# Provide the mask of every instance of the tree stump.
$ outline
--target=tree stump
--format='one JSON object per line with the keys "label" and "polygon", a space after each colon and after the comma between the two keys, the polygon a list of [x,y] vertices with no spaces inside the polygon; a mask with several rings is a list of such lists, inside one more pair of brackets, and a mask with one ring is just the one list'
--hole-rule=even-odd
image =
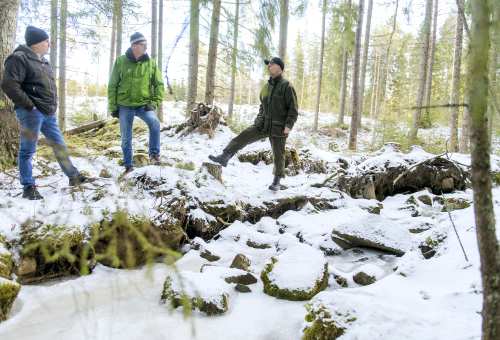
{"label": "tree stump", "polygon": [[206,168],[209,173],[215,178],[221,182],[222,182],[222,166],[218,164],[204,162],[202,165],[205,169]]}

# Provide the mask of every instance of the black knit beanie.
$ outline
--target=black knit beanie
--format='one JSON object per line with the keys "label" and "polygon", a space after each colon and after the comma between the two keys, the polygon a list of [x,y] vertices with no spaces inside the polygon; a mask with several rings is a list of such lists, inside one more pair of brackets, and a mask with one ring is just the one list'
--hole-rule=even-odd
{"label": "black knit beanie", "polygon": [[28,26],[26,29],[25,33],[25,37],[26,45],[29,46],[33,45],[46,40],[50,38],[49,37],[48,35],[44,30],[37,28],[33,26]]}
{"label": "black knit beanie", "polygon": [[141,41],[145,41],[147,40],[144,36],[144,35],[138,32],[136,32],[130,37],[130,41],[131,45],[137,43]]}

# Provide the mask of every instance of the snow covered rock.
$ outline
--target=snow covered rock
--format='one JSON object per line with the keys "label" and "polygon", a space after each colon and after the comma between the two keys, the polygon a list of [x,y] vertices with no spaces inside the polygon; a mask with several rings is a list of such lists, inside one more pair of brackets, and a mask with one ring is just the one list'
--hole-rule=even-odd
{"label": "snow covered rock", "polygon": [[0,323],[5,320],[9,317],[10,311],[14,301],[18,294],[22,286],[13,281],[8,280],[0,277]]}
{"label": "snow covered rock", "polygon": [[291,246],[280,255],[270,258],[261,273],[261,278],[264,284],[264,292],[269,295],[284,299],[293,301],[302,300],[308,300],[321,291],[328,285],[328,264],[322,252],[304,244],[295,244]]}
{"label": "snow covered rock", "polygon": [[237,254],[233,260],[230,266],[230,268],[237,268],[242,270],[249,271],[249,267],[251,263],[250,261],[245,255],[241,254]]}
{"label": "snow covered rock", "polygon": [[354,243],[361,245],[384,250],[400,255],[404,255],[411,247],[410,233],[395,222],[377,215],[371,214],[369,215],[363,215],[346,223],[340,225],[335,228],[332,233]]}
{"label": "snow covered rock", "polygon": [[228,289],[229,285],[219,276],[208,273],[197,273],[185,271],[175,275],[171,275],[166,278],[161,299],[165,303],[169,302],[174,309],[181,306],[202,312],[208,315],[221,314],[225,313],[228,308],[227,299],[229,294]]}
{"label": "snow covered rock", "polygon": [[3,278],[8,279],[12,277],[10,277],[14,261],[13,258],[13,254],[9,251],[6,248],[4,243],[5,239],[5,236],[0,236],[0,278]]}
{"label": "snow covered rock", "polygon": [[356,319],[354,311],[348,309],[334,302],[335,297],[333,293],[329,292],[324,292],[317,296],[309,303],[306,306],[308,313],[305,318],[306,323],[303,328],[303,340],[312,340],[323,339],[334,340],[342,336],[345,332]]}
{"label": "snow covered rock", "polygon": [[372,264],[366,264],[356,270],[353,276],[353,280],[357,283],[363,285],[369,285],[375,283],[379,279],[383,277],[385,273],[384,270],[377,266]]}

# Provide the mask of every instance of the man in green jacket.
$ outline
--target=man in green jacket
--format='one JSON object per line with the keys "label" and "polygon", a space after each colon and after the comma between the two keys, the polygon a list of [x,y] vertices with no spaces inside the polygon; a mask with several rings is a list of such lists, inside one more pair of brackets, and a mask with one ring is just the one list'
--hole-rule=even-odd
{"label": "man in green jacket", "polygon": [[160,125],[155,109],[162,104],[164,93],[164,85],[162,76],[155,60],[151,59],[147,53],[147,40],[141,33],[135,32],[130,39],[131,47],[122,55],[116,59],[108,85],[108,97],[111,116],[119,119],[124,164],[125,170],[120,177],[124,176],[134,170],[132,143],[133,122],[136,115],[149,126],[149,156],[152,165],[162,165],[159,157],[160,151]]}
{"label": "man in green jacket", "polygon": [[222,154],[217,156],[208,156],[211,160],[220,164],[226,167],[230,158],[247,145],[267,137],[269,137],[273,154],[274,164],[273,172],[274,180],[268,189],[276,191],[280,189],[280,180],[285,177],[285,148],[286,140],[296,121],[298,116],[298,111],[297,96],[292,84],[281,76],[284,69],[284,63],[279,57],[275,57],[270,60],[264,60],[270,78],[260,93],[260,99],[261,103],[259,113],[256,118],[253,125],[243,131],[233,139],[229,143],[224,149]]}

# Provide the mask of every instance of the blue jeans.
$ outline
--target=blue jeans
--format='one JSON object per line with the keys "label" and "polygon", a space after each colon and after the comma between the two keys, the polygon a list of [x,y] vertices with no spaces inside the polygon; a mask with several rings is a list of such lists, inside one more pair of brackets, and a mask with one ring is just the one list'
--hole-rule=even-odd
{"label": "blue jeans", "polygon": [[120,130],[122,143],[121,144],[123,155],[124,166],[130,168],[134,167],[132,146],[133,128],[133,122],[136,115],[147,124],[149,128],[149,158],[153,155],[159,155],[160,151],[160,126],[156,111],[145,111],[145,105],[137,107],[118,105]]}
{"label": "blue jeans", "polygon": [[29,111],[19,107],[15,112],[21,128],[20,137],[20,148],[18,156],[18,164],[20,175],[20,180],[24,190],[35,184],[35,180],[32,175],[32,168],[31,159],[37,149],[37,141],[40,131],[44,135],[48,142],[53,143],[53,152],[64,174],[71,179],[76,178],[79,174],[78,170],[74,167],[66,152],[66,144],[56,120],[56,115],[47,116],[36,109]]}

